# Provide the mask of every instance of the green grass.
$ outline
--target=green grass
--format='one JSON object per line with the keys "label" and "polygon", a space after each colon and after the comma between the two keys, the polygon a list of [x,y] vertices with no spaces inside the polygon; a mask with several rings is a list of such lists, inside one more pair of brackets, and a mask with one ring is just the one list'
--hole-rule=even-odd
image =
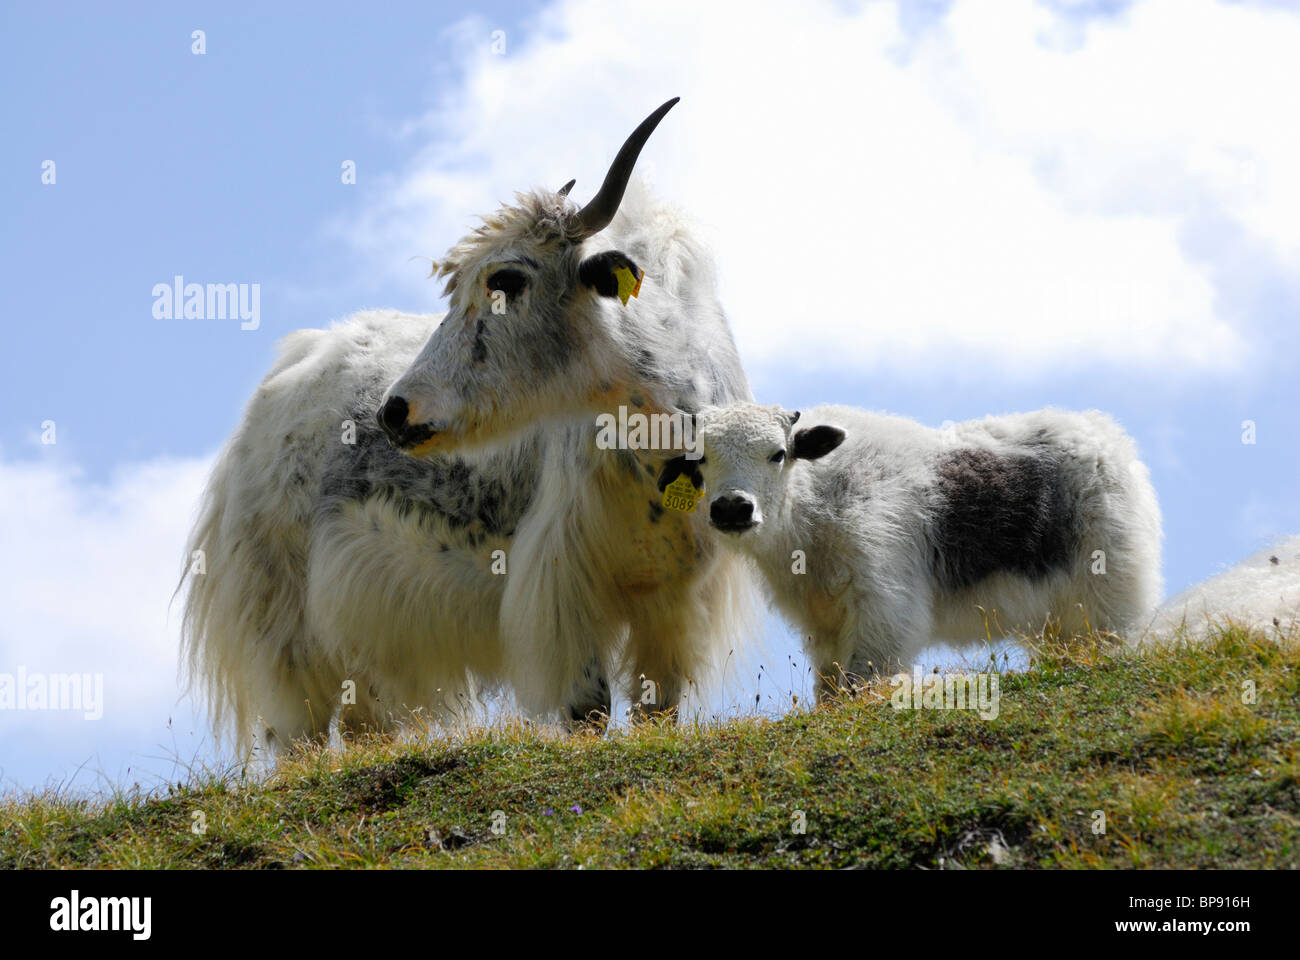
{"label": "green grass", "polygon": [[[748,718],[701,727],[652,724],[606,737],[541,735],[519,725],[486,729],[447,742],[416,745],[382,740],[300,753],[261,783],[207,775],[162,795],[122,795],[106,803],[46,795],[0,801],[0,868],[581,867],[1139,867],[1218,868],[1300,867],[1300,643],[1227,625],[1205,640],[1132,651],[1094,639],[1043,643],[1027,672],[1002,675],[1000,716],[989,721],[970,712],[893,710],[883,682],[844,702],[796,711],[780,719]],[[1095,810],[1105,813],[1105,833],[1094,832]],[[493,833],[493,811],[504,813],[503,833]],[[193,832],[196,812],[206,820],[206,832]]]}

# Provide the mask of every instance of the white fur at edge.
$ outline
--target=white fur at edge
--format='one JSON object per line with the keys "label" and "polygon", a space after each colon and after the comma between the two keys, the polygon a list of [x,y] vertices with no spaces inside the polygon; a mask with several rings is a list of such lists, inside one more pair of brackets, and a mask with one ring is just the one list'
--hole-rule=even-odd
{"label": "white fur at edge", "polygon": [[1202,635],[1210,624],[1230,620],[1272,633],[1275,624],[1284,631],[1292,629],[1300,620],[1300,535],[1291,535],[1280,540],[1273,546],[1257,553],[1231,568],[1185,591],[1162,605],[1153,628],[1157,636],[1171,634],[1183,626],[1191,636]]}

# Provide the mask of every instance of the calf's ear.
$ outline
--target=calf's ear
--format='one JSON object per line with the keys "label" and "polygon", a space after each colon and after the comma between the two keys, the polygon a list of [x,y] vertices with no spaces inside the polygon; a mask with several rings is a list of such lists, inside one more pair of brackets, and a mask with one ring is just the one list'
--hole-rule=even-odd
{"label": "calf's ear", "polygon": [[792,458],[810,460],[821,458],[841,445],[846,436],[845,431],[837,427],[826,425],[819,425],[796,431],[793,435],[790,454]]}
{"label": "calf's ear", "polygon": [[644,273],[628,256],[620,251],[614,250],[592,255],[579,264],[579,281],[603,297],[618,297],[625,306],[630,297],[638,297]]}
{"label": "calf's ear", "polygon": [[663,492],[668,485],[683,473],[687,474],[696,490],[704,488],[704,482],[702,474],[697,465],[699,460],[691,460],[684,455],[673,458],[665,463],[659,475],[657,484],[659,492]]}

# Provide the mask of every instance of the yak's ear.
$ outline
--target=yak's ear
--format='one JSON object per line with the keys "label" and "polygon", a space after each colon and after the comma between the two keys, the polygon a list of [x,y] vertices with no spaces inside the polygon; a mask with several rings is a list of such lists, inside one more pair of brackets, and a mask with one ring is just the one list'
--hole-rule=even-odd
{"label": "yak's ear", "polygon": [[628,256],[620,251],[614,250],[593,255],[582,262],[579,267],[579,279],[582,284],[593,289],[599,295],[607,297],[618,297],[625,306],[630,297],[638,297],[644,273]]}
{"label": "yak's ear", "polygon": [[661,470],[657,484],[659,492],[663,492],[668,485],[684,473],[688,475],[693,485],[698,490],[703,489],[704,483],[702,472],[698,469],[698,460],[690,460],[684,454],[673,458],[666,462]]}
{"label": "yak's ear", "polygon": [[820,425],[796,431],[793,436],[790,456],[795,459],[813,460],[823,457],[841,445],[846,436],[845,431],[837,427],[826,425]]}

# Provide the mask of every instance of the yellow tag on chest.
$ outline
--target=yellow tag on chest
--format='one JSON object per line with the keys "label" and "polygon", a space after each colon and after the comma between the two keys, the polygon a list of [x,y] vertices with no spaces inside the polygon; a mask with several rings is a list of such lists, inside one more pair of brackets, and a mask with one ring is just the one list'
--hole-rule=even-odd
{"label": "yellow tag on chest", "polygon": [[628,266],[620,266],[614,271],[618,286],[618,295],[623,305],[627,304],[629,297],[638,297],[644,275],[644,271],[633,272]]}
{"label": "yellow tag on chest", "polygon": [[665,508],[685,513],[693,513],[703,492],[696,488],[686,474],[681,474],[664,488],[663,504]]}

